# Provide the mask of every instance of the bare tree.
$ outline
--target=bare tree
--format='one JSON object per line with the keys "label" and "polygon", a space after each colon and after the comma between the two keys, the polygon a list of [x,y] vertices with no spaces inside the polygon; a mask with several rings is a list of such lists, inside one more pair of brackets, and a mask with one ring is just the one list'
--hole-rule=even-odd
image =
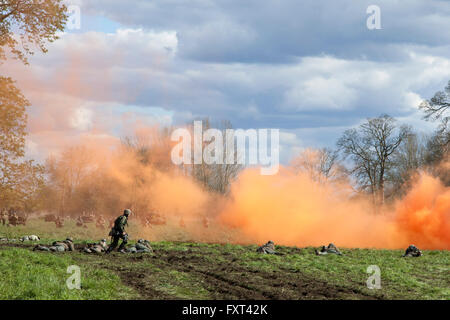
{"label": "bare tree", "polygon": [[[231,164],[227,164],[226,161],[219,163],[207,164],[203,161],[199,164],[190,164],[185,172],[188,172],[208,190],[224,194],[228,193],[231,182],[238,176],[238,174],[245,167],[237,162],[237,150],[235,145],[234,153],[235,163]],[[225,140],[226,135],[226,131],[232,129],[231,121],[223,120],[216,128],[222,132],[222,136]],[[203,132],[211,128],[211,124],[209,119],[202,119],[202,128]],[[203,151],[208,143],[203,141]],[[192,158],[192,163],[194,163]]]}
{"label": "bare tree", "polygon": [[394,151],[392,158],[392,165],[387,175],[391,185],[390,196],[395,196],[400,195],[408,188],[411,178],[415,172],[424,166],[426,154],[426,141],[425,137],[416,133],[411,133],[406,137],[401,145]]}
{"label": "bare tree", "polygon": [[435,140],[440,143],[442,147],[448,149],[450,142],[450,131],[448,126],[450,119],[450,80],[447,85],[443,91],[438,91],[430,100],[426,100],[422,102],[419,106],[420,109],[424,111],[425,115],[423,119],[435,121],[439,120],[442,122],[439,126],[437,135],[440,136]]}
{"label": "bare tree", "polygon": [[385,179],[388,171],[392,164],[391,158],[393,154],[409,134],[409,128],[406,126],[397,127],[395,123],[395,119],[387,115],[383,115],[379,117],[369,119],[357,129],[352,129],[345,131],[342,137],[338,140],[337,145],[342,152],[345,158],[350,157],[354,165],[351,172],[362,190],[367,190],[373,195],[374,203],[379,204],[383,204],[385,199]]}
{"label": "bare tree", "polygon": [[127,136],[121,139],[122,145],[127,150],[135,154],[140,162],[145,165],[149,165],[162,171],[167,171],[172,165],[170,157],[170,151],[171,147],[170,138],[170,133],[171,129],[166,127],[162,128],[154,127],[138,131],[132,136]]}
{"label": "bare tree", "polygon": [[48,184],[52,185],[59,198],[58,212],[63,216],[71,205],[73,196],[82,183],[84,179],[90,175],[95,170],[95,166],[91,166],[91,158],[89,152],[85,147],[79,146],[75,147],[71,147],[64,150],[58,159],[51,157],[46,160],[46,170],[48,178]]}
{"label": "bare tree", "polygon": [[[244,166],[237,162],[237,148],[232,152],[234,152],[234,157],[236,160],[236,162],[232,164],[227,164],[224,160],[224,163],[220,164],[212,164],[213,180],[212,189],[220,193],[224,194],[228,192],[232,181],[236,178]],[[232,129],[232,125],[230,121],[225,120],[221,122],[220,129],[223,133],[224,138],[226,135],[226,130]]]}
{"label": "bare tree", "polygon": [[346,176],[344,167],[338,162],[338,152],[327,148],[317,149],[310,149],[310,148],[303,151],[295,158],[291,162],[291,167],[297,172],[306,172],[312,180],[321,183],[327,181],[335,181],[342,180]]}

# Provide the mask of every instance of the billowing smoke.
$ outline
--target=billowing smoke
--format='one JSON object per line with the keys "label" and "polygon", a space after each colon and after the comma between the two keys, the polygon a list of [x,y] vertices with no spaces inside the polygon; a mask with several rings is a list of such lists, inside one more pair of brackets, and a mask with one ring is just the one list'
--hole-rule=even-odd
{"label": "billowing smoke", "polygon": [[[59,164],[63,172],[73,172],[78,179],[73,181],[64,176],[59,179],[72,182],[73,193],[70,200],[66,199],[67,211],[75,213],[91,209],[98,213],[113,217],[126,207],[131,207],[136,214],[132,221],[139,226],[139,235],[154,240],[184,240],[213,242],[260,243],[272,240],[278,244],[301,246],[317,246],[331,242],[341,247],[390,248],[403,248],[412,243],[424,249],[450,249],[450,188],[443,185],[439,179],[423,173],[418,174],[406,196],[382,209],[374,210],[370,197],[355,196],[354,191],[345,180],[313,179],[308,172],[295,170],[291,167],[282,167],[277,175],[262,176],[258,168],[246,168],[232,184],[229,195],[219,195],[206,189],[190,175],[188,170],[174,166],[170,160],[171,143],[167,136],[155,139],[159,131],[153,128],[140,131],[137,142],[148,139],[154,142],[146,147],[138,142],[127,146],[122,143],[97,145],[93,142],[85,143],[83,148],[62,154]],[[142,218],[155,213],[165,217],[168,223],[163,226],[144,227]],[[209,221],[208,229],[203,225],[204,219]],[[59,194],[55,202],[62,200]]]}
{"label": "billowing smoke", "polygon": [[422,173],[417,180],[413,187],[406,196],[397,203],[395,212],[396,232],[402,236],[402,243],[412,242],[427,249],[450,249],[450,188],[443,186],[439,179],[430,176],[426,174]]}
{"label": "billowing smoke", "polygon": [[303,246],[315,246],[332,242],[339,246],[348,247],[403,248],[411,243],[427,249],[450,249],[450,188],[444,187],[438,179],[422,173],[406,196],[381,212],[374,213],[371,200],[358,198],[353,199],[341,191],[344,186],[338,187],[314,181],[305,173],[296,174],[286,169],[275,176],[262,176],[253,170],[246,170],[232,188],[232,198],[220,216],[220,221],[240,230],[248,239],[260,243],[270,239],[281,244]]}

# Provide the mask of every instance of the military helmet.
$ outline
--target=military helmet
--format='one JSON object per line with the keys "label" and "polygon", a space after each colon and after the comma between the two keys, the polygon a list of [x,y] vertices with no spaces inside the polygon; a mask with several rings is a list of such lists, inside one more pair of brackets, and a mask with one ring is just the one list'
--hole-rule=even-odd
{"label": "military helmet", "polygon": [[132,213],[130,209],[125,209],[124,211],[124,215],[127,216],[128,216]]}

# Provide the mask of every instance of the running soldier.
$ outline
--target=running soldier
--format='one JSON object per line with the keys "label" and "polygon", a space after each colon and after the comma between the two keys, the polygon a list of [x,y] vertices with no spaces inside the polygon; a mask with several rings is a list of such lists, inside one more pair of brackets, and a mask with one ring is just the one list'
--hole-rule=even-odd
{"label": "running soldier", "polygon": [[108,254],[116,248],[120,239],[122,239],[122,242],[118,249],[119,252],[125,252],[125,247],[128,241],[128,235],[125,231],[125,228],[128,224],[128,218],[131,213],[132,213],[130,209],[125,209],[123,215],[120,216],[115,220],[114,225],[109,234],[112,238],[112,242],[106,252]]}

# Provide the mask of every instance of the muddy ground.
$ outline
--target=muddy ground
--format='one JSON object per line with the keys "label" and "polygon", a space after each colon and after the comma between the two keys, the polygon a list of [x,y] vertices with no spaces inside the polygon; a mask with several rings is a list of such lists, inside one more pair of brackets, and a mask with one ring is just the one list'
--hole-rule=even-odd
{"label": "muddy ground", "polygon": [[[125,285],[132,288],[137,292],[140,299],[245,299],[289,299],[383,299],[383,294],[373,295],[362,289],[364,284],[359,284],[352,287],[333,284],[305,273],[297,268],[281,267],[270,269],[270,257],[266,256],[260,261],[263,266],[245,264],[240,258],[241,252],[245,250],[246,254],[254,254],[254,248],[244,248],[237,253],[226,246],[203,247],[184,245],[182,250],[179,246],[158,246],[153,254],[123,254],[115,252],[108,255],[104,254],[86,254],[79,252],[58,253],[36,252],[38,254],[69,254],[81,267],[86,264],[111,271],[117,274]],[[0,244],[0,248],[17,247],[32,250],[33,244],[10,243]],[[299,254],[302,249],[285,247],[283,255]],[[82,244],[76,244],[77,250],[82,248]],[[261,255],[255,255],[256,260],[260,259]]]}

